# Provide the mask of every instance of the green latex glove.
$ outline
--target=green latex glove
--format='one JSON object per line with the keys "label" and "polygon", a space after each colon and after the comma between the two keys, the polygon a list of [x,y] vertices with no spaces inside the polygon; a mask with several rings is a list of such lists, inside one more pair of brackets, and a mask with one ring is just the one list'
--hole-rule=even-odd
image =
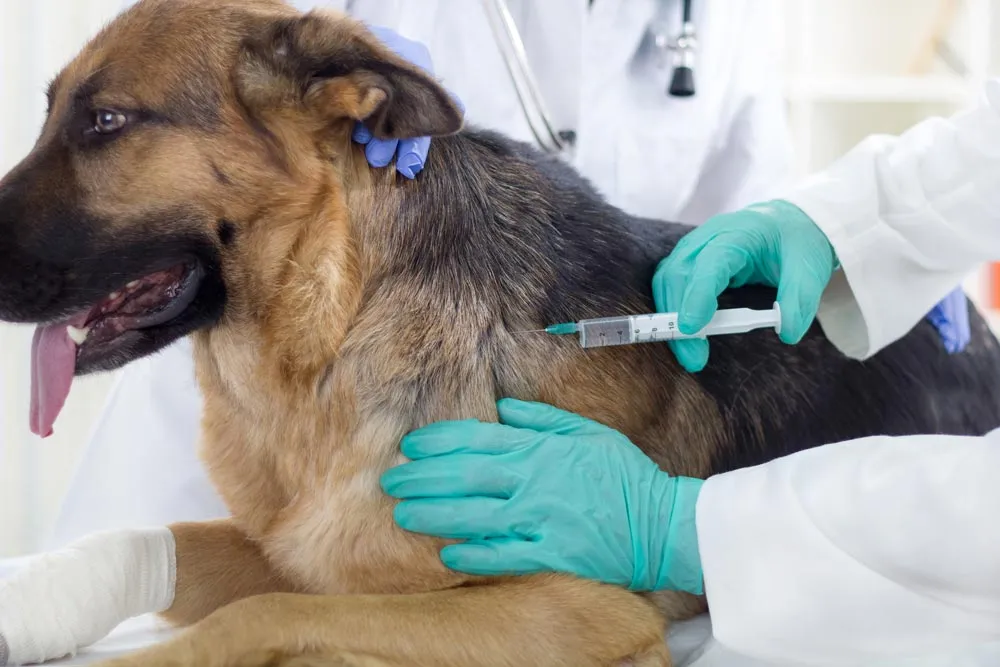
{"label": "green latex glove", "polygon": [[[657,312],[679,312],[678,327],[682,333],[693,334],[708,324],[718,308],[718,297],[726,288],[754,284],[777,286],[777,298],[782,314],[781,340],[788,344],[799,343],[816,316],[822,295],[833,273],[837,260],[829,240],[814,222],[799,208],[784,200],[776,200],[713,217],[681,239],[672,253],[657,266],[652,285]],[[709,345],[707,339],[687,339],[668,342],[682,367],[692,372],[702,370],[708,361]]]}
{"label": "green latex glove", "polygon": [[405,530],[467,541],[443,548],[440,559],[453,570],[488,576],[558,571],[639,590],[673,589],[702,594],[703,586],[695,523],[695,505],[703,480],[669,476],[620,432],[582,417],[544,404],[502,399],[497,404],[501,424],[471,420],[435,423],[408,434],[402,441],[402,452],[413,461],[386,471],[381,484],[388,495],[405,500],[396,507],[395,520]]}

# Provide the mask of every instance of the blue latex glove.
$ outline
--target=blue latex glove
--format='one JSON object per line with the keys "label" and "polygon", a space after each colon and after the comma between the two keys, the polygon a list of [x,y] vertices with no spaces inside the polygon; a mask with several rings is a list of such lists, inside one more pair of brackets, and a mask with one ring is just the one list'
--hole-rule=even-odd
{"label": "blue latex glove", "polygon": [[[399,140],[395,139],[376,139],[363,123],[357,122],[351,137],[355,142],[366,146],[365,152],[367,160],[371,166],[378,168],[387,166],[395,158],[397,171],[408,179],[413,179],[423,169],[429,150],[431,137],[423,137]],[[368,26],[369,30],[381,41],[398,55],[432,75],[434,74],[433,64],[428,49],[421,43],[407,39],[390,29],[377,26]],[[464,108],[457,96],[451,95],[464,113]]]}
{"label": "blue latex glove", "polygon": [[583,417],[543,404],[504,399],[497,404],[501,424],[471,420],[435,423],[406,435],[400,447],[411,462],[389,470],[382,477],[382,488],[391,496],[402,499],[395,511],[396,522],[405,530],[468,541],[443,548],[440,559],[451,569],[484,576],[558,571],[639,590],[673,589],[702,594],[703,586],[695,523],[695,505],[703,480],[669,476],[621,433]]}
{"label": "blue latex glove", "polygon": [[968,300],[963,290],[960,286],[952,292],[936,305],[926,317],[936,328],[948,353],[953,354],[960,352],[967,346],[971,338],[968,304]]}
{"label": "blue latex glove", "polygon": [[[652,287],[657,312],[678,312],[678,329],[685,334],[693,334],[708,324],[718,307],[717,297],[728,287],[758,284],[776,287],[782,318],[780,339],[789,345],[799,342],[815,318],[823,292],[831,277],[837,261],[830,242],[816,224],[796,206],[782,200],[775,200],[711,218],[682,238],[671,254],[660,262],[654,275]],[[708,360],[709,346],[707,339],[688,339],[668,342],[683,367],[692,373],[703,369]]]}

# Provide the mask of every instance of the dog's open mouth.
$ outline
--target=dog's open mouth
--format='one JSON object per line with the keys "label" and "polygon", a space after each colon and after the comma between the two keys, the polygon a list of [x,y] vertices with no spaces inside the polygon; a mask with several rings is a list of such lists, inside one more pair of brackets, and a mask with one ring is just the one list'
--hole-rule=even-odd
{"label": "dog's open mouth", "polygon": [[179,264],[168,269],[157,271],[121,287],[93,306],[57,323],[39,326],[35,332],[32,349],[31,427],[33,433],[45,437],[51,435],[53,425],[67,398],[79,361],[113,354],[120,348],[128,345],[128,338],[141,330],[165,325],[183,314],[196,298],[203,274],[198,264]]}

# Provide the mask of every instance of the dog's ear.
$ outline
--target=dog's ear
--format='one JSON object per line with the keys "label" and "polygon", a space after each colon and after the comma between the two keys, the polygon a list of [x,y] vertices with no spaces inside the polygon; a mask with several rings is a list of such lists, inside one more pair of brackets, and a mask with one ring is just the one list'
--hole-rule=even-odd
{"label": "dog's ear", "polygon": [[423,70],[395,54],[358,23],[332,14],[314,11],[294,18],[281,18],[268,23],[261,36],[244,42],[236,74],[236,86],[244,104],[254,109],[279,108],[294,105],[316,114],[323,123],[347,118],[363,122],[375,137],[382,139],[448,135],[460,130],[463,123],[462,111],[448,92]]}

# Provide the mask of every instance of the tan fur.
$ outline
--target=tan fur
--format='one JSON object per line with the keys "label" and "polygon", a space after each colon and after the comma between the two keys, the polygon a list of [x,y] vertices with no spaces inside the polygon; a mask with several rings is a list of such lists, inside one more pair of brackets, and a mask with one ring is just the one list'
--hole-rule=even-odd
{"label": "tan fur", "polygon": [[313,654],[325,656],[316,664],[397,665],[428,667],[464,667],[468,665],[549,665],[561,667],[602,667],[634,659],[631,664],[647,667],[670,665],[662,639],[665,624],[650,602],[619,589],[559,576],[538,575],[517,580],[430,593],[404,595],[321,596],[274,594],[249,598],[223,608],[165,646],[153,647],[123,659],[106,662],[105,667],[132,665],[160,665],[283,664],[283,659]]}
{"label": "tan fur", "polygon": [[[357,73],[314,88],[303,106],[286,104],[294,92],[266,69],[245,63],[231,78],[233,52],[241,32],[294,13],[277,2],[145,0],[96,38],[59,78],[52,118],[65,111],[72,89],[112,61],[119,65],[97,96],[111,106],[124,93],[151,107],[162,104],[185,76],[197,72],[223,85],[218,131],[167,125],[123,141],[111,154],[81,159],[75,166],[91,211],[110,220],[134,220],[145,212],[183,202],[204,213],[204,220],[236,220],[240,242],[223,260],[229,300],[223,321],[194,335],[195,360],[205,408],[200,456],[233,515],[230,521],[172,526],[178,545],[178,595],[166,618],[191,629],[175,640],[107,665],[425,665],[429,667],[553,665],[669,665],[663,638],[665,619],[686,617],[705,608],[703,600],[677,595],[644,596],[566,576],[539,576],[507,581],[483,581],[446,569],[437,557],[443,541],[404,532],[392,520],[393,503],[378,487],[379,474],[400,461],[399,438],[418,425],[449,418],[497,419],[489,369],[466,332],[484,330],[491,315],[472,300],[449,322],[427,317],[442,297],[430,287],[400,279],[377,296],[363,297],[381,262],[378,232],[399,204],[390,170],[372,171],[349,136],[354,119],[369,116],[386,99],[375,76]],[[609,402],[608,395],[628,397],[628,386],[607,387],[609,379],[643,371],[643,350],[596,352],[586,360],[572,347],[544,351],[527,339],[516,344],[538,362],[504,381],[523,397],[546,401],[619,428],[647,451],[660,451],[674,473],[697,475],[707,470],[709,453],[720,437],[718,411],[692,381],[679,378],[668,403],[642,395]],[[419,404],[412,388],[430,367],[449,377]],[[354,23],[330,14],[340,40],[373,41]],[[275,139],[269,142],[239,108],[235,85]],[[409,325],[387,331],[385,323],[402,309],[409,310]],[[145,44],[146,26],[157,21],[156,44]],[[430,358],[426,341],[440,341]]]}
{"label": "tan fur", "polygon": [[230,519],[206,522],[174,524],[171,528],[176,544],[177,562],[176,601],[164,615],[167,620],[179,624],[190,624],[235,601],[253,595],[297,590],[296,586],[275,572],[254,541]]}

